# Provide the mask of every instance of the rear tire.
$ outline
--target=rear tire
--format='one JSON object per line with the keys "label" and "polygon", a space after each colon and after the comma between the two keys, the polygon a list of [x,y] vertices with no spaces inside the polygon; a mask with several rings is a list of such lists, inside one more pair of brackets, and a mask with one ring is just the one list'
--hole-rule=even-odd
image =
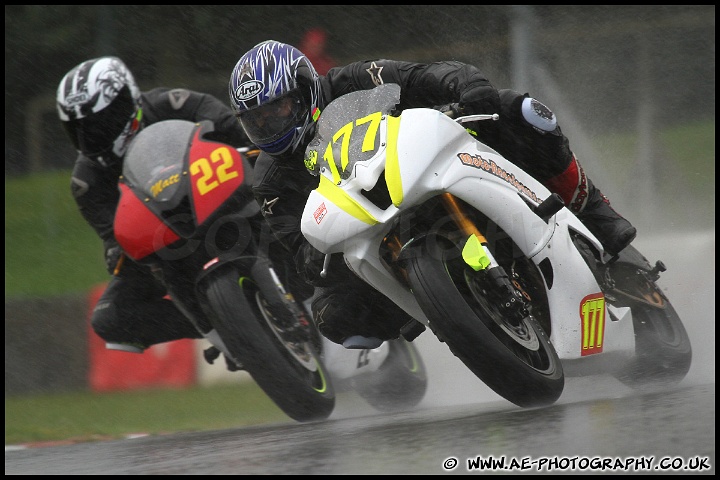
{"label": "rear tire", "polygon": [[[617,290],[626,294],[614,294],[614,305],[622,307],[631,307],[635,333],[636,353],[632,360],[621,370],[615,373],[615,377],[629,387],[642,390],[675,385],[685,377],[691,365],[692,359],[692,348],[685,328],[679,316],[668,299],[655,283],[638,273],[638,269],[632,265],[616,264],[611,272],[616,285]],[[630,245],[624,255],[634,255],[646,259]],[[636,301],[633,297],[646,301]]]}
{"label": "rear tire", "polygon": [[317,352],[310,341],[290,343],[284,342],[273,329],[270,309],[265,308],[264,294],[255,283],[247,278],[241,279],[236,267],[229,266],[218,270],[202,284],[209,306],[207,313],[235,362],[242,366],[274,403],[293,419],[300,422],[323,420],[329,417],[335,407],[335,392],[328,374]]}
{"label": "rear tire", "polygon": [[616,373],[616,378],[629,387],[641,390],[677,385],[687,374],[691,365],[692,357],[691,346],[686,331],[673,307],[669,303],[665,309],[645,308],[633,308],[633,322],[635,330],[636,348],[636,353],[631,362],[621,371]]}
{"label": "rear tire", "polygon": [[507,330],[507,324],[495,305],[472,284],[473,272],[464,262],[456,248],[443,249],[438,242],[425,241],[410,254],[407,269],[412,290],[420,305],[430,322],[430,328],[471,371],[494,391],[509,401],[521,407],[534,407],[552,404],[558,399],[564,388],[564,374],[559,358],[546,333],[533,316],[527,316],[514,333]]}

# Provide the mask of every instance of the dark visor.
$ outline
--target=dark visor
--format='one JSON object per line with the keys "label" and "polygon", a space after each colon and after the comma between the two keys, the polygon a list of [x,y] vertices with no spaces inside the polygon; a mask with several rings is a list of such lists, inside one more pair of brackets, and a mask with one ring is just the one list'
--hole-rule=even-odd
{"label": "dark visor", "polygon": [[257,145],[265,145],[276,141],[301,124],[307,114],[308,109],[302,96],[300,89],[295,89],[265,104],[239,114],[238,118],[250,140]]}
{"label": "dark visor", "polygon": [[91,157],[105,153],[113,147],[113,143],[120,135],[135,114],[135,106],[128,86],[124,86],[112,103],[102,110],[78,120],[73,120],[63,123],[76,149],[80,150],[85,155]]}

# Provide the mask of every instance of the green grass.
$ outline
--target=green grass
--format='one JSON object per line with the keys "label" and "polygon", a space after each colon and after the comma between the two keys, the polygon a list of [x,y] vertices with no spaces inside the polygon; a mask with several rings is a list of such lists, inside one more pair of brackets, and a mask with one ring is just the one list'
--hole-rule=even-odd
{"label": "green grass", "polygon": [[[665,130],[659,132],[657,139],[659,144],[654,153],[661,155],[664,161],[658,164],[669,163],[670,167],[665,171],[655,173],[659,179],[667,176],[680,177],[684,182],[692,184],[695,188],[714,193],[715,175],[715,122],[699,122]],[[639,149],[637,135],[633,132],[611,135],[598,139],[597,144],[607,146],[612,145],[616,153],[626,166],[633,166],[627,159],[634,159]],[[632,173],[631,169],[622,173]]]}
{"label": "green grass", "polygon": [[711,192],[714,197],[715,185],[715,123],[704,122],[680,127],[662,132],[660,138],[670,158],[679,159],[678,163],[679,169],[686,173],[690,182],[697,188]]}
{"label": "green grass", "polygon": [[642,235],[669,229],[705,229],[714,227],[715,209],[715,121],[699,121],[695,123],[659,131],[653,140],[657,143],[642,146],[636,132],[625,132],[594,138],[595,152],[601,152],[602,157],[589,160],[584,166],[596,183],[602,178],[598,186],[608,195],[615,208],[633,222]]}
{"label": "green grass", "polygon": [[103,393],[83,392],[9,397],[5,398],[5,445],[35,442],[64,441],[90,441],[121,438],[134,434],[160,434],[174,432],[215,430],[260,424],[294,422],[277,407],[254,382],[249,381],[236,384],[182,389],[158,389]]}
{"label": "green grass", "polygon": [[45,296],[86,291],[93,286],[108,279],[104,264],[101,240],[82,217],[78,210],[70,191],[70,171],[59,171],[5,180],[5,298],[21,296]]}

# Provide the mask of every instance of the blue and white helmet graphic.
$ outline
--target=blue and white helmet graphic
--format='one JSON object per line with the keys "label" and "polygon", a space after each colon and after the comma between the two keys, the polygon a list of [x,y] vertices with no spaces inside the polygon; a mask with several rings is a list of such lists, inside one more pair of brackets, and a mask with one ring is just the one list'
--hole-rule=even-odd
{"label": "blue and white helmet graphic", "polygon": [[231,106],[249,138],[261,150],[274,155],[291,154],[299,149],[303,150],[312,137],[322,100],[319,76],[308,58],[297,49],[285,43],[270,40],[258,44],[242,56],[233,69],[229,83],[229,94]]}

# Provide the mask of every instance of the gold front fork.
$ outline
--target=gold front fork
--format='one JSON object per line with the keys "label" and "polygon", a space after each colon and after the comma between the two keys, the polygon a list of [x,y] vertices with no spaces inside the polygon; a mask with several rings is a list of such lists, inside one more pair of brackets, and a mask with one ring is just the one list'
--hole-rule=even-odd
{"label": "gold front fork", "polygon": [[448,193],[441,194],[441,199],[447,210],[453,217],[458,226],[465,234],[466,236],[475,235],[482,244],[487,244],[487,240],[470,219],[468,219],[458,202],[457,198]]}
{"label": "gold front fork", "polygon": [[470,267],[477,271],[499,266],[487,246],[488,241],[484,235],[479,231],[477,227],[466,215],[456,197],[448,193],[441,194],[441,199],[446,209],[451,215],[455,222],[465,235],[467,239],[462,251],[463,258]]}
{"label": "gold front fork", "polygon": [[[459,204],[457,198],[448,193],[441,194],[441,199],[446,209],[452,216],[454,220],[466,237],[475,236],[481,244],[487,244],[487,240],[481,232],[477,228],[473,222],[467,217]],[[402,246],[397,237],[393,236],[385,239],[388,246],[392,252],[393,260],[396,260],[400,252]]]}

